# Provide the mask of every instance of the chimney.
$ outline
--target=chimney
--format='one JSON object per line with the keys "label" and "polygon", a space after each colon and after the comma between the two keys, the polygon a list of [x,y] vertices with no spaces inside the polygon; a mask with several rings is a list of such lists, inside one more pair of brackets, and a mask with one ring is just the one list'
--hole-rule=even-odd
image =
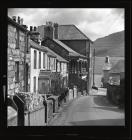
{"label": "chimney", "polygon": [[37,30],[36,26],[32,27],[34,26],[30,26],[30,38],[35,42],[38,44],[40,43],[40,34],[41,33],[37,32]]}
{"label": "chimney", "polygon": [[20,17],[18,15],[18,24],[20,24]]}
{"label": "chimney", "polygon": [[34,27],[34,31],[38,30],[37,29],[35,25]]}
{"label": "chimney", "polygon": [[29,27],[26,25],[21,25],[26,29]]}
{"label": "chimney", "polygon": [[20,21],[20,25],[23,25],[23,18],[21,18]]}
{"label": "chimney", "polygon": [[54,34],[53,31],[54,26],[53,28],[53,23],[50,21],[45,23],[47,24],[44,26],[44,38],[50,37],[49,38],[53,39]]}
{"label": "chimney", "polygon": [[105,59],[105,63],[110,63],[109,58],[109,56],[106,56]]}
{"label": "chimney", "polygon": [[57,39],[58,39],[58,23],[54,23],[54,38]]}
{"label": "chimney", "polygon": [[12,18],[16,23],[16,16],[12,16]]}
{"label": "chimney", "polygon": [[31,26],[30,26],[30,30],[31,32],[33,27]]}

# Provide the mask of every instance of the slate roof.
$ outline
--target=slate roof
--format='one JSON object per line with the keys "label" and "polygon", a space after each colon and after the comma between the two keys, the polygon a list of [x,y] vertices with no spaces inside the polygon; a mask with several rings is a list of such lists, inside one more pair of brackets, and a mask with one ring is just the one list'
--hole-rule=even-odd
{"label": "slate roof", "polygon": [[29,40],[31,47],[36,49],[47,53],[47,55],[48,55],[52,57],[56,57],[57,56],[53,53],[47,50],[46,47],[40,45],[36,43],[32,40],[31,39]]}
{"label": "slate roof", "polygon": [[63,62],[67,62],[68,64],[68,61],[63,58],[50,49],[47,47],[44,48],[49,52],[50,52],[56,56],[58,60],[59,61]]}
{"label": "slate roof", "polygon": [[16,27],[25,32],[30,32],[30,31],[26,29],[23,25],[21,25],[17,22],[12,19],[13,18],[8,17],[8,23],[9,23]]}
{"label": "slate roof", "polygon": [[59,35],[59,38],[58,36],[59,40],[90,40],[92,42],[87,36],[74,25],[70,24],[72,25],[59,25],[58,31]]}
{"label": "slate roof", "polygon": [[125,71],[124,68],[125,70],[124,60],[123,58],[123,60],[119,60],[111,69],[109,72],[110,73],[120,73]]}
{"label": "slate roof", "polygon": [[68,51],[70,56],[75,56],[85,58],[87,57],[83,55],[78,53],[77,52],[73,50],[65,44],[62,42],[56,39],[53,39],[53,41],[60,45],[65,49]]}

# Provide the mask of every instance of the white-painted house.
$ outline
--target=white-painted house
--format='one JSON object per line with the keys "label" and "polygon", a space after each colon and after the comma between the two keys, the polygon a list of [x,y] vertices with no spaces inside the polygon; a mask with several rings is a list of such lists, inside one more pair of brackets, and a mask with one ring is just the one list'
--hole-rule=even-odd
{"label": "white-painted house", "polygon": [[50,77],[51,73],[56,71],[56,56],[50,52],[45,49],[46,48],[42,46],[31,40],[30,39],[30,43],[31,59],[31,72],[30,77],[31,79],[30,92],[48,93],[49,92],[50,84],[51,84]]}
{"label": "white-painted house", "polygon": [[67,87],[68,85],[68,64],[69,62],[65,59],[63,58],[52,50],[47,47],[45,47],[46,50],[51,53],[55,55],[56,57],[56,72],[59,72],[63,79],[63,83],[64,87]]}

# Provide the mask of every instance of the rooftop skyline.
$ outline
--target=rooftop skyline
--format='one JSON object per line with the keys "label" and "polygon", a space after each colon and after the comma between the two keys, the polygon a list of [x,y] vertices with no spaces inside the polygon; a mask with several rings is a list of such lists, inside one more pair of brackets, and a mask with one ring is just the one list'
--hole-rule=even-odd
{"label": "rooftop skyline", "polygon": [[19,16],[24,19],[24,25],[25,23],[28,27],[29,30],[29,26],[37,26],[46,24],[46,21],[50,21],[55,22],[61,25],[72,24],[73,24],[78,27],[81,31],[93,41],[97,39],[98,38],[106,36],[110,34],[124,30],[124,9],[122,8],[9,8],[8,11],[8,16],[10,17],[15,16]]}

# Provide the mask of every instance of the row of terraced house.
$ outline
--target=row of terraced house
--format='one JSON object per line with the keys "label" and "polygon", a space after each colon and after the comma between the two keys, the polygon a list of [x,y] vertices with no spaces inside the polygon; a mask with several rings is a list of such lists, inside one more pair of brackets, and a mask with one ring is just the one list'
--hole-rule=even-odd
{"label": "row of terraced house", "polygon": [[[38,106],[39,102],[42,102],[42,107],[45,100],[45,109],[40,111],[47,112],[47,116],[50,115],[50,112],[55,112],[51,100],[57,100],[57,102],[60,106],[62,100],[68,96],[68,91],[76,86],[78,91],[82,92],[85,91],[89,91],[91,87],[92,71],[92,62],[91,60],[92,56],[90,44],[93,42],[89,38],[74,25],[60,25],[56,23],[48,22],[44,25],[36,26],[31,26],[29,31],[27,26],[23,24],[23,19],[19,17],[13,16],[12,18],[8,17],[8,125],[42,125],[42,120],[43,118],[41,114],[36,114],[38,120],[32,120],[31,112]],[[13,121],[13,117],[16,112],[17,119]],[[21,116],[20,112],[25,114],[25,118]],[[47,121],[46,114],[43,126]],[[33,124],[38,121],[41,120],[41,123]],[[52,96],[54,97],[50,100],[47,99]],[[51,105],[53,107],[47,107]],[[27,114],[25,113],[27,110]]]}

